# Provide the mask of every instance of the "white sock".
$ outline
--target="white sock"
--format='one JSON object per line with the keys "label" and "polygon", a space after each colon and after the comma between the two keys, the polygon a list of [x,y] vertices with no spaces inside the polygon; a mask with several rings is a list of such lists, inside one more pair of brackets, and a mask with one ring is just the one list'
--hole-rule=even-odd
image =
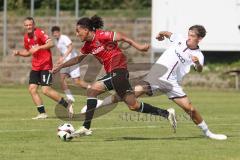
{"label": "white sock", "polygon": [[71,91],[68,89],[64,90],[64,91],[67,98],[68,99],[74,102],[75,100],[72,94],[71,95]]}
{"label": "white sock", "polygon": [[198,124],[198,126],[203,132],[207,137],[210,133],[211,134],[210,130],[209,130],[207,125],[204,120],[202,122]]}

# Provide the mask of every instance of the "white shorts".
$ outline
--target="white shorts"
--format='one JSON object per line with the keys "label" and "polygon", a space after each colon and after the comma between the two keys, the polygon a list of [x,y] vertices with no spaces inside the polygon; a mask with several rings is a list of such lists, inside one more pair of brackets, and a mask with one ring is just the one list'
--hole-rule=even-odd
{"label": "white shorts", "polygon": [[167,69],[167,68],[158,64],[157,65],[153,65],[150,71],[146,77],[144,77],[143,81],[145,81],[149,83],[154,94],[158,93],[157,92],[161,94],[166,94],[170,100],[171,99],[185,97],[186,95],[182,88],[178,83],[177,80],[169,80],[165,78],[159,78],[162,77],[166,73]]}
{"label": "white shorts", "polygon": [[76,78],[80,77],[80,69],[79,64],[76,64],[76,65],[64,68],[63,67],[60,71],[61,74],[67,74],[72,78]]}
{"label": "white shorts", "polygon": [[155,81],[155,83],[147,81],[150,84],[151,88],[152,91],[154,95],[158,94],[160,94],[158,93],[167,95],[169,99],[173,99],[178,98],[186,97],[186,93],[185,93],[180,85],[176,83],[171,83],[167,81],[158,80],[157,84]]}

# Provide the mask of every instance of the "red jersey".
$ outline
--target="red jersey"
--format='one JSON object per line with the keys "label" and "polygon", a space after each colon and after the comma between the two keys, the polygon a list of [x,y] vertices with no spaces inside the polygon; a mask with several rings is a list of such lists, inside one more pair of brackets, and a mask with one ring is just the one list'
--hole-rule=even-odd
{"label": "red jersey", "polygon": [[126,69],[127,68],[127,64],[125,55],[122,52],[118,46],[118,43],[114,41],[114,38],[115,32],[109,31],[100,30],[96,30],[95,35],[92,41],[90,42],[85,42],[84,46],[81,49],[81,53],[86,54],[93,54],[104,66],[105,71],[108,73],[109,73],[115,69],[119,69],[122,68]]}
{"label": "red jersey", "polygon": [[[32,55],[32,70],[36,71],[45,70],[51,70],[53,66],[52,63],[52,58],[50,49],[43,49],[39,50],[33,54]],[[24,36],[24,46],[26,50],[28,50],[35,46],[42,45],[44,45],[49,38],[49,36],[48,35],[44,33],[44,31],[38,28],[35,28],[33,36],[31,37],[26,33]]]}

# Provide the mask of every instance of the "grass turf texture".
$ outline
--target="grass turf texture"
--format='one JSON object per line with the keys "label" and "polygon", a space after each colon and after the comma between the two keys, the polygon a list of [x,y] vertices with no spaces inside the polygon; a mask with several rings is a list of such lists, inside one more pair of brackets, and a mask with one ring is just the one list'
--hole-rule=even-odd
{"label": "grass turf texture", "polygon": [[[120,103],[118,107],[111,112],[94,120],[92,126],[94,131],[92,136],[74,139],[70,142],[62,142],[56,135],[57,126],[65,122],[55,118],[54,111],[55,103],[51,100],[43,96],[47,111],[50,118],[46,120],[31,120],[37,113],[34,107],[30,96],[26,88],[6,88],[2,87],[0,90],[0,97],[1,101],[0,106],[0,160],[34,160],[40,160],[44,159],[49,160],[63,160],[67,159],[78,160],[92,159],[117,160],[153,159],[176,160],[182,159],[195,160],[208,160],[212,159],[225,160],[240,160],[240,120],[239,116],[240,92],[230,91],[218,91],[194,89],[188,89],[186,90],[193,103],[202,114],[212,131],[218,133],[223,133],[228,135],[228,140],[224,141],[211,140],[203,137],[200,131],[191,121],[187,119],[183,111],[164,96],[149,98],[143,98],[144,101],[166,108],[173,106],[176,110],[179,120],[177,133],[173,134],[167,121],[162,119],[152,119],[148,116],[142,115],[138,116],[136,113],[129,111],[125,105]],[[78,96],[75,108],[78,112],[86,100],[84,96]],[[82,122],[75,122],[71,122],[76,129]]]}

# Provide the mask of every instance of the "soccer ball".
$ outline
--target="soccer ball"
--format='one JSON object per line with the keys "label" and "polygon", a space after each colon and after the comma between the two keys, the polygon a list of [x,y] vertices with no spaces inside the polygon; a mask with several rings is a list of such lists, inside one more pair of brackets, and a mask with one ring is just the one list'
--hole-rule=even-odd
{"label": "soccer ball", "polygon": [[63,141],[68,141],[72,140],[73,137],[70,135],[74,132],[74,128],[73,125],[72,125],[69,123],[65,123],[63,124],[58,127],[58,131],[57,134],[59,138]]}

